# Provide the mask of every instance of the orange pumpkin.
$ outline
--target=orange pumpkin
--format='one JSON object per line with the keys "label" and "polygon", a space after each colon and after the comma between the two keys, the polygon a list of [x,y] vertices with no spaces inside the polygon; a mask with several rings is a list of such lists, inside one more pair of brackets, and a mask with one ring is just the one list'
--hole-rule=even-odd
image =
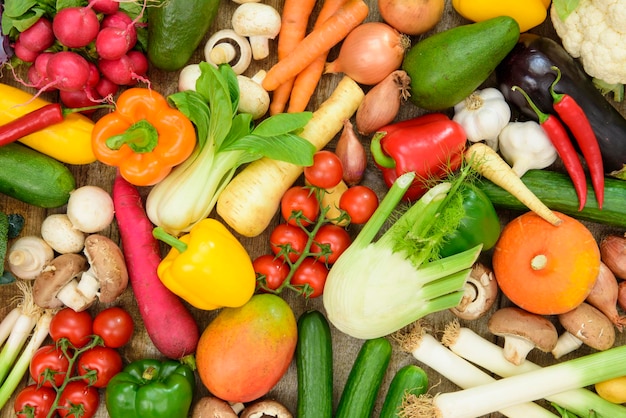
{"label": "orange pumpkin", "polygon": [[564,221],[555,227],[532,212],[527,212],[513,220],[505,226],[495,247],[492,261],[494,274],[503,293],[516,305],[530,312],[546,315],[559,314],[572,310],[586,299],[591,291],[599,273],[600,265],[600,254],[599,247],[591,232],[579,221],[562,213],[554,212]]}

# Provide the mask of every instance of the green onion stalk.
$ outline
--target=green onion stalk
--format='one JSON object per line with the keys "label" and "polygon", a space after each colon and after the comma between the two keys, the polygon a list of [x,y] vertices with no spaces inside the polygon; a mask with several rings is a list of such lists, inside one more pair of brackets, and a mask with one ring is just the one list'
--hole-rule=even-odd
{"label": "green onion stalk", "polygon": [[465,213],[463,208],[460,190],[466,180],[470,169],[464,168],[461,172],[433,186],[386,230],[378,240],[374,239],[395,210],[402,197],[415,178],[415,173],[410,172],[398,177],[371,218],[364,226],[353,242],[333,265],[328,275],[323,294],[323,303],[330,322],[341,331],[355,338],[370,339],[388,335],[426,315],[458,306],[463,296],[464,287],[472,266],[481,253],[482,245],[478,245],[466,251],[443,258],[439,257],[439,251],[449,234],[457,229]]}

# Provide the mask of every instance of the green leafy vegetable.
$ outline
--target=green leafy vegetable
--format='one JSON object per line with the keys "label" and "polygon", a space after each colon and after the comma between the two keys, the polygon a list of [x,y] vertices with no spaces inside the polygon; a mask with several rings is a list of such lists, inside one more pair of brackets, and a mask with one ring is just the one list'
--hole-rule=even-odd
{"label": "green leafy vegetable", "polygon": [[580,0],[553,0],[553,4],[559,18],[563,21],[579,6]]}

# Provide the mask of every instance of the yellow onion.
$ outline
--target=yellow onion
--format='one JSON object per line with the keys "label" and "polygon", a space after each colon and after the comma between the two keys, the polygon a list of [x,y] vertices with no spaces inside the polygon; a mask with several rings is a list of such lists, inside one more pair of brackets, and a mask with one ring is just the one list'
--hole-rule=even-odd
{"label": "yellow onion", "polygon": [[411,46],[409,37],[399,32],[388,24],[381,22],[367,22],[360,25],[350,32],[343,42],[337,58],[333,61],[326,64],[324,73],[343,73],[358,83],[366,85],[374,85],[379,83],[392,72],[401,66],[406,50]]}
{"label": "yellow onion", "polygon": [[401,32],[410,35],[416,35],[424,33],[435,27],[442,18],[445,6],[445,0],[378,0],[378,7],[382,18],[387,23]]}

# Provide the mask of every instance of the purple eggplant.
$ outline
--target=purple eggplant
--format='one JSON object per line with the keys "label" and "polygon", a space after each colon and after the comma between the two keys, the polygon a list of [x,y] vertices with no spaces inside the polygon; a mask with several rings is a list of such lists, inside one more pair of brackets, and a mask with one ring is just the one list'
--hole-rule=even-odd
{"label": "purple eggplant", "polygon": [[496,69],[496,75],[498,86],[508,102],[518,108],[521,113],[531,119],[537,120],[535,112],[529,107],[528,103],[521,93],[512,90],[512,86],[518,86],[525,91],[543,112],[555,114],[549,89],[556,77],[556,72],[550,68],[555,65],[561,70],[562,78],[555,86],[555,91],[571,95],[584,110],[595,132],[601,151],[606,174],[626,179],[626,120],[619,111],[615,109],[595,86],[590,78],[576,61],[553,39],[533,34],[526,33],[521,35],[517,44]]}
{"label": "purple eggplant", "polygon": [[[13,54],[13,50],[10,46],[9,36],[0,33],[0,67],[4,64],[9,61]],[[0,2],[0,17],[1,19],[4,6],[4,2]]]}

